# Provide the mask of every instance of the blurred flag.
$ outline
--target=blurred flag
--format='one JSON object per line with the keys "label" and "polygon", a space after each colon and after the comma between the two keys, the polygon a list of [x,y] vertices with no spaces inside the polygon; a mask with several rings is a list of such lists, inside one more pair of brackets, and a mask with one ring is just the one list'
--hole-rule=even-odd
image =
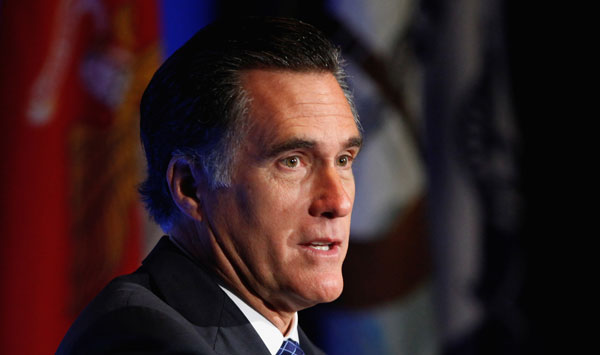
{"label": "blurred flag", "polygon": [[0,103],[1,189],[0,225],[3,233],[0,260],[0,353],[41,354],[54,352],[70,323],[95,294],[115,275],[133,271],[140,262],[141,234],[140,210],[136,188],[142,170],[138,131],[139,98],[159,62],[157,4],[152,0],[53,0],[49,1],[2,1],[0,15]]}
{"label": "blurred flag", "polygon": [[513,102],[514,74],[510,67],[507,33],[507,0],[476,1],[458,0],[451,3],[438,0],[421,0],[421,42],[426,76],[425,93],[425,116],[427,125],[429,188],[432,203],[429,210],[432,222],[431,227],[441,336],[445,355],[508,355],[524,354],[527,324],[518,300],[523,294],[525,277],[522,226],[523,210],[522,182],[520,157],[521,137]]}

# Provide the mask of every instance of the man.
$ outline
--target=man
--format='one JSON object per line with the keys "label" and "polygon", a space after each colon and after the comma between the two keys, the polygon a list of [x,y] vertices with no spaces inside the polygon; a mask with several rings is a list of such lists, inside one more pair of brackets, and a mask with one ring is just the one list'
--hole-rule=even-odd
{"label": "man", "polygon": [[84,311],[68,332],[59,348],[58,353],[160,352],[206,354],[277,354],[289,352],[312,354],[321,353],[297,326],[297,311],[319,303],[332,301],[340,295],[343,285],[341,266],[347,250],[351,212],[354,198],[354,181],[351,167],[361,147],[361,134],[340,63],[338,51],[313,27],[295,20],[250,18],[233,22],[216,23],[201,30],[161,66],[145,91],[141,105],[141,135],[148,163],[148,177],[140,189],[150,213],[167,233],[135,273],[118,278],[109,284]]}

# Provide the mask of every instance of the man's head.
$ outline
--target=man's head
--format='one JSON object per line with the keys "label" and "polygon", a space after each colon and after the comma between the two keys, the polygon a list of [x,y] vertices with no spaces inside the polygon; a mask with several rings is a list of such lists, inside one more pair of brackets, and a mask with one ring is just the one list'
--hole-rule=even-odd
{"label": "man's head", "polygon": [[248,19],[242,21],[212,25],[199,32],[161,67],[145,92],[142,103],[141,132],[148,161],[149,176],[141,191],[154,218],[184,243],[186,248],[212,266],[225,282],[262,313],[294,312],[317,303],[330,301],[338,297],[343,287],[341,266],[347,250],[351,212],[354,198],[354,182],[351,165],[361,146],[361,135],[340,64],[338,51],[313,27],[294,20],[270,19]]}
{"label": "man's head", "polygon": [[291,19],[261,18],[248,18],[227,22],[217,22],[202,29],[164,63],[154,76],[143,96],[141,104],[141,136],[148,164],[148,177],[139,189],[150,214],[164,229],[168,229],[178,211],[173,202],[164,176],[170,160],[175,154],[195,158],[206,174],[212,187],[228,186],[232,161],[236,153],[245,130],[248,97],[241,83],[242,73],[252,69],[278,69],[296,72],[329,72],[336,78],[348,101],[358,124],[357,118],[341,64],[340,53],[320,32],[310,25]]}

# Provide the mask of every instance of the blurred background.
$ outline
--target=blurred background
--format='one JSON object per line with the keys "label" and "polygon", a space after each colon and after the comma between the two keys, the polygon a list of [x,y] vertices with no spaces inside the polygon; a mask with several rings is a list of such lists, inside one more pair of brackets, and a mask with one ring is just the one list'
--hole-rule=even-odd
{"label": "blurred background", "polygon": [[526,61],[519,50],[528,45],[525,23],[515,2],[499,0],[343,0],[265,1],[103,0],[0,0],[0,152],[0,225],[2,229],[0,256],[0,354],[52,354],[76,315],[113,276],[134,271],[162,233],[146,216],[135,190],[144,175],[144,162],[138,135],[139,98],[149,80],[162,61],[204,25],[218,18],[253,14],[295,17],[320,27],[342,49],[364,129],[365,145],[354,169],[357,189],[349,253],[344,266],[345,288],[340,300],[300,312],[300,323],[312,339],[329,354],[530,354],[542,349],[536,277],[541,273],[531,261],[535,248],[528,237],[527,170],[523,157],[525,97],[522,86]]}

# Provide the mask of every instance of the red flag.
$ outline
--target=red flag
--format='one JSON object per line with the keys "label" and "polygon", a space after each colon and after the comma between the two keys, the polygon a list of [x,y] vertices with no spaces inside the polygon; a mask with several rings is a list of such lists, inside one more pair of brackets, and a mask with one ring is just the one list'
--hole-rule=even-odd
{"label": "red flag", "polygon": [[139,205],[135,187],[140,180],[141,165],[138,126],[138,110],[140,95],[159,62],[157,5],[154,1],[130,0],[55,0],[51,1],[3,1],[0,11],[0,102],[1,191],[0,224],[2,228],[2,247],[0,251],[0,353],[38,354],[54,352],[66,330],[83,306],[115,275],[134,270],[139,263],[141,246]]}

